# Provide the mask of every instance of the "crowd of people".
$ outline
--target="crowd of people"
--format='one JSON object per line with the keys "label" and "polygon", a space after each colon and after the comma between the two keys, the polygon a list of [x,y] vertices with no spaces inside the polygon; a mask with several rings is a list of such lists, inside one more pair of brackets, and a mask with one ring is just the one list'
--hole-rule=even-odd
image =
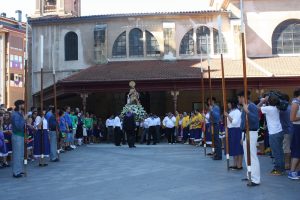
{"label": "crowd of people", "polygon": [[[290,98],[282,93],[281,98],[270,93],[255,103],[245,97],[244,92],[238,93],[236,97],[228,101],[228,112],[222,113],[215,98],[207,99],[206,110],[201,112],[197,109],[190,113],[185,112],[167,113],[163,118],[151,113],[136,121],[135,115],[129,110],[123,117],[118,113],[107,118],[105,122],[91,113],[84,113],[77,108],[72,109],[68,106],[57,110],[52,106],[45,110],[32,107],[29,113],[24,113],[24,101],[20,100],[16,101],[14,110],[1,107],[0,114],[0,146],[1,168],[10,167],[9,160],[12,161],[13,176],[18,178],[23,176],[24,144],[29,160],[37,160],[40,167],[48,166],[47,159],[51,162],[58,162],[60,153],[73,150],[83,144],[90,144],[102,142],[112,142],[117,146],[128,144],[129,148],[136,148],[135,143],[156,145],[166,138],[167,144],[183,143],[197,146],[206,145],[212,146],[213,152],[212,160],[222,160],[222,149],[228,144],[228,154],[233,157],[232,170],[243,170],[243,155],[247,167],[247,142],[246,138],[247,128],[249,129],[251,168],[251,176],[244,180],[251,180],[247,186],[256,186],[260,184],[260,165],[258,155],[267,153],[271,151],[271,155],[274,159],[274,166],[271,171],[271,175],[283,175],[287,169],[289,179],[300,179],[300,88],[294,92],[294,97],[290,104],[284,108],[280,107],[280,102],[282,98],[288,102]],[[228,133],[228,143],[224,142],[222,136],[226,129]],[[249,91],[247,96],[251,97]],[[249,122],[246,123],[246,116]],[[24,141],[25,132],[26,136]]]}

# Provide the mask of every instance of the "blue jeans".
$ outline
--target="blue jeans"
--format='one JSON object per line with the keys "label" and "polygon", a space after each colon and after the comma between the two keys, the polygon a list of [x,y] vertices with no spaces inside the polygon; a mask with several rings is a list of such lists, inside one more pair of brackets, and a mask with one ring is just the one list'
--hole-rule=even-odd
{"label": "blue jeans", "polygon": [[50,160],[54,160],[58,158],[57,151],[57,138],[56,131],[49,131],[50,145]]}
{"label": "blue jeans", "polygon": [[13,134],[12,135],[12,147],[13,151],[12,156],[13,163],[12,168],[14,176],[15,175],[17,175],[23,172],[23,168],[24,154],[24,137]]}
{"label": "blue jeans", "polygon": [[281,171],[284,171],[285,169],[284,157],[283,148],[283,142],[284,136],[283,132],[281,132],[274,134],[270,134],[269,136],[269,140],[270,146],[272,150],[272,155],[273,155],[275,160],[275,164],[274,169]]}

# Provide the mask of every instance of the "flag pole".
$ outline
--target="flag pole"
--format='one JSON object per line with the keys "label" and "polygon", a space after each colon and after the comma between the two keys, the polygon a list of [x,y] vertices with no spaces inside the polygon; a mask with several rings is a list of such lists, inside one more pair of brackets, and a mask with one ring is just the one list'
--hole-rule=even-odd
{"label": "flag pole", "polygon": [[[40,86],[41,84],[40,97],[40,105],[41,113],[43,113],[43,73],[44,57],[43,53],[44,43],[44,38],[42,34],[40,37],[40,41],[41,45],[40,43],[41,51],[40,50],[41,58],[41,79]],[[44,149],[43,145],[44,147],[43,134],[44,136],[43,131],[43,118],[45,117],[40,116],[42,117],[41,128],[42,129],[41,133],[41,137],[40,142],[41,142],[40,146],[41,154],[41,163],[43,166],[44,162],[44,158],[43,149]]]}
{"label": "flag pole", "polygon": [[[243,0],[240,0],[241,19],[241,29],[242,55],[243,71],[243,75],[244,91],[245,105],[248,105],[248,91],[247,72],[245,48],[245,32],[244,21],[243,4]],[[246,112],[245,118],[246,140],[247,158],[247,162],[248,180],[250,185],[252,181],[251,178],[251,159],[250,154],[251,156],[250,147],[250,141],[249,128],[248,115]]]}
{"label": "flag pole", "polygon": [[[220,52],[221,60],[222,81],[222,87],[223,105],[223,112],[225,115],[225,113],[227,110],[227,98],[225,80],[224,69],[223,52],[223,48],[222,33],[222,20],[220,14],[218,17],[218,28],[219,36],[218,34]],[[229,170],[229,147],[228,136],[227,117],[224,115],[224,120],[225,136],[226,150],[225,148],[226,154],[227,166],[227,170]]]}

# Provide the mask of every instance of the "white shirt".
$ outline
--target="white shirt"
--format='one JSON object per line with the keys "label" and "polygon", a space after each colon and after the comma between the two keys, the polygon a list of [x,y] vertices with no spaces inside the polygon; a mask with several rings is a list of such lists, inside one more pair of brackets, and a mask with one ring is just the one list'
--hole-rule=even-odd
{"label": "white shirt", "polygon": [[155,118],[156,126],[160,126],[161,125],[161,121],[159,117],[157,117]]}
{"label": "white shirt", "polygon": [[227,127],[230,128],[240,128],[241,120],[241,114],[242,114],[240,110],[236,109],[234,109],[230,111],[229,115],[232,119],[231,123],[230,121],[227,117]]}
{"label": "white shirt", "polygon": [[266,118],[268,130],[270,135],[278,133],[282,131],[282,126],[281,126],[279,114],[280,112],[277,108],[276,106],[262,106],[261,109],[262,113],[266,115]]}
{"label": "white shirt", "polygon": [[176,119],[174,116],[170,118],[169,117],[165,117],[163,121],[163,125],[168,128],[172,128],[175,127]]}
{"label": "white shirt", "polygon": [[[34,123],[34,125],[38,130],[38,125],[42,122],[42,118],[39,116],[37,116]],[[43,120],[43,129],[46,130],[48,129],[48,123],[46,119],[44,117]]]}
{"label": "white shirt", "polygon": [[106,120],[106,127],[113,126],[114,126],[114,119],[110,119],[110,118]]}
{"label": "white shirt", "polygon": [[157,123],[155,118],[153,117],[149,117],[148,120],[149,118],[148,123],[149,127],[154,126],[156,126],[156,122]]}
{"label": "white shirt", "polygon": [[117,115],[114,119],[114,124],[113,122],[114,129],[116,127],[120,127],[121,129],[121,126],[122,128],[120,119]]}
{"label": "white shirt", "polygon": [[205,123],[207,124],[211,122],[209,121],[210,119],[210,113],[208,111],[205,116]]}
{"label": "white shirt", "polygon": [[149,128],[149,120],[151,119],[147,118],[144,120],[144,124],[143,122],[144,126],[142,127],[146,128]]}
{"label": "white shirt", "polygon": [[181,126],[183,121],[183,119],[180,119],[179,122],[180,127]]}

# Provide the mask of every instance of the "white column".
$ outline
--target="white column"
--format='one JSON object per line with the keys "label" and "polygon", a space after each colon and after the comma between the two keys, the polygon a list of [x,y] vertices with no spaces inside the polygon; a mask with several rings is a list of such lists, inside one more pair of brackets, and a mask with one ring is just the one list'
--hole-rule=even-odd
{"label": "white column", "polygon": [[35,13],[33,14],[38,15],[40,16],[41,14],[42,9],[41,8],[41,1],[43,0],[36,0],[35,7]]}
{"label": "white column", "polygon": [[211,49],[210,54],[210,58],[213,54],[214,56],[214,45],[213,32],[213,28],[210,28],[210,51]]}

